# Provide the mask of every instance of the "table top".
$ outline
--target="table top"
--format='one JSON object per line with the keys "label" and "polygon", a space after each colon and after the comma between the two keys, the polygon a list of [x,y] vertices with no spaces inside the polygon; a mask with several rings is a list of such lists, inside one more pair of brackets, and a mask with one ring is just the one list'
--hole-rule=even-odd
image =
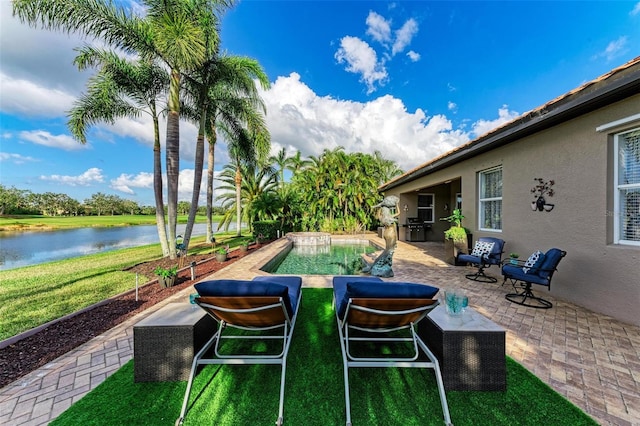
{"label": "table top", "polygon": [[428,316],[434,324],[438,326],[441,330],[453,332],[459,331],[494,332],[505,332],[504,328],[495,323],[470,307],[466,308],[466,312],[459,316],[452,316],[446,313],[446,309],[443,305],[439,305],[430,312]]}
{"label": "table top", "polygon": [[134,327],[165,326],[191,326],[196,324],[204,316],[208,314],[198,306],[183,302],[176,302],[174,303],[170,303],[159,309],[157,311],[135,324]]}

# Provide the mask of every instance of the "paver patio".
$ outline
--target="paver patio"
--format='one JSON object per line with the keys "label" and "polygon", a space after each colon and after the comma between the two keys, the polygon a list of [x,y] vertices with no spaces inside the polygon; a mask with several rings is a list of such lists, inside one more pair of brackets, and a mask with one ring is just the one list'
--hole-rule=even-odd
{"label": "paver patio", "polygon": [[[503,298],[510,289],[507,285],[478,283],[464,279],[466,267],[452,267],[444,262],[443,244],[437,243],[398,243],[393,266],[395,277],[388,280],[430,283],[443,289],[452,288],[467,290],[471,306],[507,330],[507,354],[520,363],[603,425],[640,425],[640,327],[629,325],[544,294],[554,305],[552,309],[540,310],[512,304]],[[119,325],[43,367],[0,389],[0,425],[46,425],[133,357],[133,325],[165,304],[177,301],[188,301],[189,288]],[[264,264],[285,246],[285,240],[281,239],[237,261],[208,278],[249,278],[262,273],[256,266]],[[304,276],[303,287],[331,287],[331,277]],[[492,266],[486,273],[500,278],[499,269]],[[373,235],[366,236],[383,246],[385,242]],[[563,274],[561,264],[558,274]],[[544,288],[536,291],[546,293]]]}

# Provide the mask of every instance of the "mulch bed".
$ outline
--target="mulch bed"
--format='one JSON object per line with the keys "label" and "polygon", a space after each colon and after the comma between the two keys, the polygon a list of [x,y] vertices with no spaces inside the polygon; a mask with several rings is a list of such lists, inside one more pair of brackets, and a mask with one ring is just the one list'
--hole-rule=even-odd
{"label": "mulch bed", "polygon": [[[236,250],[230,252],[226,262],[217,262],[214,255],[191,255],[186,257],[184,266],[196,262],[196,279],[192,282],[189,268],[179,273],[175,286],[163,289],[157,282],[139,288],[137,301],[133,292],[117,296],[106,301],[106,303],[53,324],[38,332],[0,350],[0,388],[39,368],[97,336],[172,295],[243,257],[252,251],[260,248],[264,244],[253,244],[246,253]],[[163,258],[155,261],[147,262],[126,269],[149,277],[155,276],[153,272],[157,266],[168,268],[176,265],[176,260]]]}

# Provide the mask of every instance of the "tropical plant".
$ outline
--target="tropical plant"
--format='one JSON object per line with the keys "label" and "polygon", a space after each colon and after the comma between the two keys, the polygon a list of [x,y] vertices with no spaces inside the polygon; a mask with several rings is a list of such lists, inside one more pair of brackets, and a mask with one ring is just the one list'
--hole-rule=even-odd
{"label": "tropical plant", "polygon": [[[113,48],[120,49],[125,53],[136,54],[145,59],[159,59],[170,68],[166,142],[167,205],[168,221],[168,241],[174,241],[176,237],[179,165],[179,147],[180,93],[182,73],[200,67],[207,57],[207,41],[217,40],[218,28],[218,13],[232,5],[232,0],[202,0],[184,1],[144,0],[146,16],[141,18],[111,2],[91,0],[14,0],[13,13],[23,21],[35,26],[39,23],[43,28],[78,33],[103,41]],[[175,247],[169,244],[170,258],[176,258]]]}
{"label": "tropical plant", "polygon": [[165,278],[169,278],[177,275],[177,266],[173,266],[175,267],[168,268],[158,267],[154,270],[154,274],[161,277]]}
{"label": "tropical plant", "polygon": [[[214,150],[217,139],[217,132],[220,132],[231,148],[240,143],[240,151],[250,157],[255,151],[253,146],[244,147],[243,143],[252,143],[245,139],[248,131],[268,132],[263,120],[263,115],[266,111],[264,104],[259,96],[254,79],[258,81],[264,90],[269,87],[268,78],[256,60],[244,57],[213,54],[195,73],[186,76],[186,86],[194,105],[189,116],[198,123],[198,136],[196,146],[194,185],[192,196],[192,206],[189,216],[185,233],[185,240],[188,245],[195,220],[203,168],[205,133],[209,141],[207,185],[207,208],[208,228],[211,229],[212,211]],[[240,223],[237,230],[240,232]],[[260,150],[266,149],[260,146]]]}
{"label": "tropical plant", "polygon": [[169,77],[163,68],[148,60],[129,61],[120,57],[115,52],[84,46],[80,51],[74,62],[81,71],[90,66],[100,66],[99,72],[89,79],[87,92],[78,99],[69,113],[68,126],[73,136],[82,143],[86,143],[86,127],[103,121],[114,125],[116,119],[126,117],[136,117],[145,112],[152,118],[154,131],[153,162],[153,184],[155,199],[157,230],[163,256],[169,256],[169,245],[167,239],[164,209],[159,122],[160,111],[158,105],[166,93]]}

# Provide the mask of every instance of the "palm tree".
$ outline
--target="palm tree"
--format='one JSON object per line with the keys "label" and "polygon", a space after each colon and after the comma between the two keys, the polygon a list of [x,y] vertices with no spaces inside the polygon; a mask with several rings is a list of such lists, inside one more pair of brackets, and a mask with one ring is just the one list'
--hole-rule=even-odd
{"label": "palm tree", "polygon": [[[196,159],[192,205],[185,233],[184,245],[188,246],[197,208],[203,169],[201,160],[204,156],[204,137],[206,132],[209,140],[209,153],[207,198],[208,228],[212,228],[210,215],[212,204],[214,151],[218,130],[231,146],[240,145],[249,130],[265,132],[262,116],[265,110],[264,104],[258,93],[254,78],[266,89],[270,86],[268,78],[256,60],[239,56],[215,55],[194,73],[185,78],[191,97],[195,101],[192,119],[197,119],[199,124],[198,141],[196,147]],[[247,147],[248,152],[252,152],[253,147]],[[243,146],[240,151],[245,152]]]}
{"label": "palm tree", "polygon": [[143,113],[149,114],[153,120],[154,134],[153,160],[154,178],[153,183],[156,207],[156,223],[163,256],[169,256],[169,249],[167,240],[162,185],[161,149],[160,142],[158,100],[165,94],[168,83],[168,75],[164,69],[149,61],[130,62],[120,57],[114,52],[84,46],[80,51],[74,62],[81,71],[87,67],[100,65],[99,73],[89,80],[87,93],[78,99],[69,113],[68,126],[73,136],[82,143],[86,143],[86,127],[101,122],[114,124],[116,119],[126,117],[136,117]]}
{"label": "palm tree", "polygon": [[[253,221],[262,219],[273,218],[278,210],[276,189],[278,184],[278,179],[276,170],[268,165],[258,166],[252,164],[241,164],[242,172],[241,192],[240,202],[243,206],[241,219],[245,220],[251,230]],[[237,212],[237,203],[236,166],[228,163],[223,169],[218,178],[222,183],[219,189],[223,191],[216,199],[222,201],[222,205],[226,210],[220,222],[220,227],[228,228]],[[265,201],[270,199],[269,208],[264,208]]]}
{"label": "palm tree", "polygon": [[147,13],[146,17],[140,18],[110,2],[95,0],[14,0],[13,5],[13,14],[34,26],[39,23],[45,28],[79,33],[102,40],[112,47],[128,53],[139,54],[143,59],[158,58],[170,68],[166,145],[168,231],[170,258],[176,258],[176,248],[174,242],[176,237],[179,164],[179,125],[181,72],[195,69],[207,59],[206,41],[217,38],[217,12],[229,8],[234,0],[143,0]]}

